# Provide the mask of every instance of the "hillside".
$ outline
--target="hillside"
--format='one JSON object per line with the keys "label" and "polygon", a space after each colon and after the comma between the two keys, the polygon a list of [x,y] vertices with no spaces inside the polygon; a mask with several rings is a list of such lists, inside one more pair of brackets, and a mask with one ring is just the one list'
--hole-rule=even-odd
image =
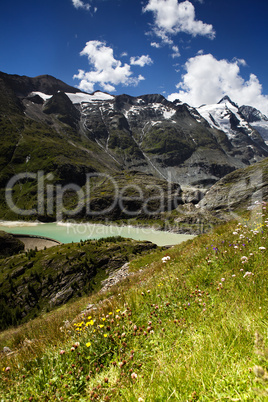
{"label": "hillside", "polygon": [[[147,253],[156,248],[155,244],[148,242],[141,242],[115,237],[96,241],[82,241],[78,243],[56,246],[46,250],[38,251],[32,250],[1,260],[0,277],[0,331],[11,325],[18,325],[66,303],[71,300],[75,300],[83,295],[89,295],[100,288],[102,281],[137,255]],[[13,238],[6,233],[5,238]]]}
{"label": "hillside", "polygon": [[[267,274],[268,220],[266,203],[257,204],[250,216],[218,227],[211,234],[201,236],[165,251],[158,250],[132,261],[130,267],[135,274],[128,280],[103,293],[93,295],[33,321],[21,327],[1,333],[0,344],[5,350],[1,357],[1,396],[4,401],[18,402],[23,400],[40,401],[56,400],[63,401],[168,401],[228,401],[266,401],[268,396],[267,381],[268,362],[267,349]],[[90,301],[91,309],[85,314],[79,314]]]}

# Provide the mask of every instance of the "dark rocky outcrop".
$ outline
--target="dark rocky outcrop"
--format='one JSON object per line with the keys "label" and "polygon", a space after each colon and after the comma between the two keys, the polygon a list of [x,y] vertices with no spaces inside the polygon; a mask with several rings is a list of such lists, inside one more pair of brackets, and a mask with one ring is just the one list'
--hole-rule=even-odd
{"label": "dark rocky outcrop", "polygon": [[63,92],[58,92],[49,99],[44,105],[43,112],[47,114],[56,114],[58,119],[62,122],[71,126],[75,128],[79,121],[80,115],[79,111],[75,107],[67,95]]}
{"label": "dark rocky outcrop", "polygon": [[9,256],[15,255],[24,250],[24,245],[21,241],[10,234],[0,231],[0,258],[5,258]]}
{"label": "dark rocky outcrop", "polygon": [[250,106],[242,105],[244,106],[239,107],[239,113],[245,118],[247,122],[251,123],[263,120],[268,121],[268,118],[255,108]]}

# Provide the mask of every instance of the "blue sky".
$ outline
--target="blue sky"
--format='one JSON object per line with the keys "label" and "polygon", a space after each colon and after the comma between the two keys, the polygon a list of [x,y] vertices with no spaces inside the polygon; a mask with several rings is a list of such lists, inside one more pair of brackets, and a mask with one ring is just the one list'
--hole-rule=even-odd
{"label": "blue sky", "polygon": [[115,94],[127,93],[134,96],[150,93],[161,93],[171,100],[178,98],[194,106],[206,103],[214,103],[227,93],[238,105],[249,104],[256,107],[268,116],[268,1],[262,0],[164,0],[2,0],[0,7],[0,70],[7,73],[31,76],[49,74],[85,91],[103,90]]}

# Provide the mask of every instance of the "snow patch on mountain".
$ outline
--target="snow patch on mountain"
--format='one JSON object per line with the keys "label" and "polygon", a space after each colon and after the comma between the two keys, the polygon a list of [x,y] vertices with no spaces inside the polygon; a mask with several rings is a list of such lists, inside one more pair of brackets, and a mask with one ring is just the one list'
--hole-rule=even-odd
{"label": "snow patch on mountain", "polygon": [[156,116],[153,116],[150,112],[150,117],[152,121],[154,121],[154,117],[156,118],[158,119],[155,123],[159,122],[159,118],[163,118],[165,120],[170,120],[175,115],[176,111],[175,109],[167,107],[168,106],[163,105],[160,103],[154,103],[147,105],[147,106],[140,102],[139,103],[138,105],[132,105],[129,109],[124,111],[124,114],[127,119],[132,116],[133,117],[141,113],[141,111],[148,110],[154,111],[155,115]]}
{"label": "snow patch on mountain", "polygon": [[110,95],[110,94],[99,91],[96,91],[96,92],[92,94],[80,93],[66,93],[66,94],[72,102],[73,104],[90,103],[98,101],[110,101],[114,99],[114,96]]}
{"label": "snow patch on mountain", "polygon": [[164,111],[163,109],[163,117],[166,119],[171,119],[174,115],[176,111],[175,112],[172,108],[171,110],[169,109],[170,110],[165,109]]}
{"label": "snow patch on mountain", "polygon": [[44,93],[36,91],[37,92],[31,92],[30,96],[31,95],[37,95],[41,97],[44,101],[46,101],[52,97],[54,95],[48,95]]}

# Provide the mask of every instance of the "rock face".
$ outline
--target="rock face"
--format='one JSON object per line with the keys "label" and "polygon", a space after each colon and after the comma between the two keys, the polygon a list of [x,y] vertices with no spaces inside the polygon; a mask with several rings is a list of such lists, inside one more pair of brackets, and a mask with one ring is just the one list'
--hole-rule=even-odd
{"label": "rock face", "polygon": [[[135,97],[124,95],[115,96],[98,91],[92,94],[86,94],[50,76],[41,76],[33,78],[8,75],[1,72],[0,77],[0,157],[0,187],[4,189],[9,179],[16,173],[42,171],[46,174],[52,173],[54,177],[48,180],[50,185],[66,185],[70,183],[80,186],[86,185],[86,175],[96,173],[111,176],[116,183],[123,187],[130,184],[128,177],[139,177],[138,187],[143,183],[160,184],[167,200],[166,187],[171,183],[182,189],[181,202],[189,199],[189,194],[198,191],[203,194],[222,177],[235,170],[257,162],[268,156],[268,148],[260,134],[251,124],[252,116],[256,119],[256,112],[238,108],[227,96],[216,105],[205,106],[195,109],[178,101],[170,102],[161,95],[152,94]],[[29,189],[22,183],[14,189],[14,197],[21,208],[37,205],[35,187],[28,182]],[[111,199],[108,189],[99,188],[100,182],[105,185],[105,180],[99,180],[92,193],[92,203],[105,206]],[[66,196],[66,206],[74,206],[74,198],[70,191]],[[111,214],[113,219],[120,219],[122,210],[114,209]],[[38,213],[41,217],[54,216],[51,210]],[[128,198],[136,206],[135,195]],[[80,217],[84,216],[85,211],[80,211]],[[2,190],[0,201],[4,202]]]}
{"label": "rock face", "polygon": [[14,255],[14,254],[18,254],[19,252],[24,250],[24,244],[18,239],[17,239],[10,234],[0,231],[0,258],[3,258]]}
{"label": "rock face", "polygon": [[252,127],[259,132],[267,144],[268,142],[268,118],[264,115],[258,110],[257,109],[250,106],[245,106],[245,105],[238,108],[239,112]]}
{"label": "rock face", "polygon": [[261,204],[263,201],[268,202],[268,159],[246,168],[237,170],[227,175],[212,186],[198,205],[199,208],[207,211],[224,211],[231,213],[236,210],[245,210],[246,208],[250,208],[256,204]]}
{"label": "rock face", "polygon": [[59,92],[52,96],[46,103],[42,111],[48,115],[55,114],[60,121],[67,124],[72,127],[76,127],[79,121],[80,115],[79,111],[75,107],[67,95],[63,92]]}

